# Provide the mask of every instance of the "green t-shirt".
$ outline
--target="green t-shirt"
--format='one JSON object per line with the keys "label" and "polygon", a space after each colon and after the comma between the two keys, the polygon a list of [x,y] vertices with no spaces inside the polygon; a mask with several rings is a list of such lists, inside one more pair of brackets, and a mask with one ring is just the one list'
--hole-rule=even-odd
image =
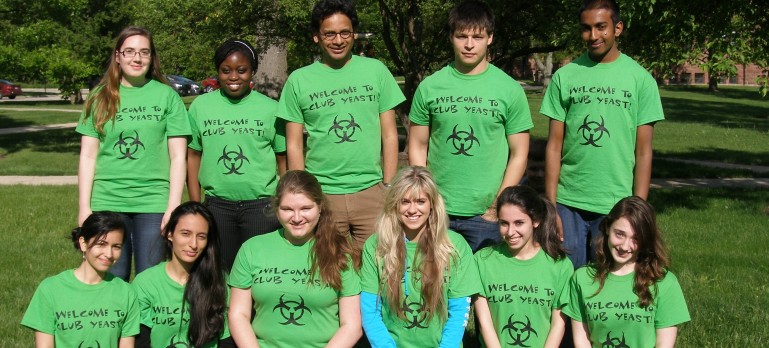
{"label": "green t-shirt", "polygon": [[199,175],[200,184],[207,194],[222,199],[237,201],[259,199],[274,194],[278,179],[275,152],[284,152],[286,148],[284,131],[281,123],[276,125],[275,112],[277,108],[277,102],[255,91],[240,100],[232,100],[223,95],[221,91],[198,96],[190,106],[189,113],[192,132],[192,138],[188,147],[202,153]]}
{"label": "green t-shirt", "polygon": [[305,164],[306,170],[317,177],[325,194],[347,194],[361,191],[382,181],[381,154],[381,136],[380,113],[391,110],[406,99],[392,75],[382,63],[375,59],[355,56],[341,69],[330,68],[319,61],[295,71],[290,75],[283,89],[279,103],[277,117],[292,122],[304,124],[308,134]]}
{"label": "green t-shirt", "polygon": [[[474,255],[483,288],[481,294],[488,302],[495,331],[503,346],[528,347],[544,347],[551,325],[552,310],[561,308],[566,304],[560,301],[562,292],[567,289],[568,282],[573,272],[573,266],[569,259],[565,257],[559,260],[552,259],[542,248],[533,258],[526,260],[515,259],[506,244],[498,244],[480,250]],[[486,345],[481,341],[482,346]]]}
{"label": "green t-shirt", "polygon": [[525,131],[533,127],[530,111],[526,97],[520,84],[495,66],[490,64],[485,71],[476,75],[466,75],[459,72],[451,65],[447,66],[425,79],[418,87],[414,97],[409,117],[414,124],[430,127],[429,147],[427,161],[428,166],[434,174],[436,183],[445,199],[447,212],[452,215],[471,216],[482,214],[494,201],[503,179],[508,160],[509,150],[507,136]]}
{"label": "green t-shirt", "polygon": [[134,336],[139,333],[140,317],[136,293],[128,283],[110,274],[102,282],[92,285],[83,283],[75,277],[73,270],[67,270],[54,276],[49,277],[42,281],[35,292],[20,324],[33,330],[53,335],[55,347],[118,347],[120,338]]}
{"label": "green t-shirt", "polygon": [[324,347],[339,329],[339,298],[358,295],[360,291],[359,279],[349,260],[348,269],[342,272],[342,290],[338,291],[322,283],[318,274],[310,281],[311,252],[314,239],[302,245],[293,245],[283,237],[283,231],[279,230],[268,234],[253,237],[241,246],[234,263],[228,284],[234,288],[245,289],[250,288],[254,302],[255,315],[251,324],[261,347],[269,348],[280,347]]}
{"label": "green t-shirt", "polygon": [[[165,269],[167,262],[163,262],[142,272],[136,276],[132,283],[137,293],[141,316],[141,323],[151,329],[150,339],[152,347],[164,348],[171,346],[188,346],[188,332],[190,317],[189,306],[182,306],[184,295],[185,287],[174,281],[169,277]],[[225,311],[225,326],[220,338],[226,338],[230,336],[226,320],[227,313]],[[217,342],[215,341],[202,346],[206,348],[217,347]]]}
{"label": "green t-shirt", "polygon": [[608,275],[601,293],[594,295],[600,284],[593,279],[595,269],[586,265],[576,271],[569,283],[569,304],[562,309],[564,314],[582,323],[587,323],[590,339],[593,347],[619,346],[623,344],[627,347],[639,348],[654,347],[656,340],[656,329],[671,327],[691,320],[680,285],[672,272],[667,272],[665,278],[657,283],[657,289],[651,288],[654,302],[646,308],[641,308],[638,302],[638,296],[633,293],[634,273],[623,276]]}
{"label": "green t-shirt", "polygon": [[161,213],[166,211],[169,191],[170,161],[167,141],[168,137],[183,136],[190,136],[190,128],[185,107],[177,93],[168,86],[155,80],[151,80],[142,87],[128,87],[121,85],[119,89],[120,101],[114,120],[104,124],[102,135],[98,133],[94,125],[95,118],[91,116],[85,121],[82,113],[76,130],[79,134],[99,139],[99,148],[97,156],[91,199],[91,210],[96,211],[111,211],[137,213]]}
{"label": "green t-shirt", "polygon": [[[386,298],[381,277],[382,268],[376,258],[376,248],[379,240],[374,236],[366,241],[363,252],[363,264],[361,270],[362,291],[380,295],[382,299],[382,314],[384,323],[398,347],[437,347],[441,340],[445,320],[441,319],[442,315],[437,312],[428,322],[427,315],[422,309],[421,282],[421,276],[412,271],[419,267],[414,265],[414,260],[417,249],[417,242],[406,242],[407,263],[406,267],[409,277],[408,285],[404,292],[405,297],[402,303],[405,312],[406,320],[398,318],[397,314],[392,312]],[[448,269],[444,274],[443,293],[444,303],[448,303],[448,299],[467,297],[479,293],[482,289],[470,247],[460,234],[448,230],[449,238],[456,251]]]}
{"label": "green t-shirt", "polygon": [[557,201],[569,206],[606,215],[616,202],[625,197],[632,195],[635,160],[635,151],[637,127],[664,119],[658,87],[653,77],[631,58],[623,54],[614,62],[604,64],[593,62],[586,53],[558,70],[553,77],[544,97],[540,111],[544,115],[564,123],[564,133],[561,170],[557,190]]}

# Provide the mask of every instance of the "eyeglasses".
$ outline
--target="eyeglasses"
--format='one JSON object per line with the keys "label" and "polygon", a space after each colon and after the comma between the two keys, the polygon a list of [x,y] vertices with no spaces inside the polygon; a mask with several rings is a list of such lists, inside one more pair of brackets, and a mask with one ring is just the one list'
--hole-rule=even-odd
{"label": "eyeglasses", "polygon": [[151,55],[151,51],[148,49],[143,49],[138,51],[129,48],[123,51],[119,51],[123,56],[125,58],[133,58],[136,56],[137,52],[141,58],[149,58]]}
{"label": "eyeglasses", "polygon": [[334,32],[329,32],[321,34],[321,35],[325,40],[330,41],[336,39],[337,35],[341,37],[343,39],[349,39],[354,34],[350,31],[343,31],[338,33]]}

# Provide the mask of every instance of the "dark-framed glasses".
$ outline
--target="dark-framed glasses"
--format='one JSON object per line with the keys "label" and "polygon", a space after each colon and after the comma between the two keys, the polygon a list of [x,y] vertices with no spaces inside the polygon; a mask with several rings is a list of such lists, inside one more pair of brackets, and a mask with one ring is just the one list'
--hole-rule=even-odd
{"label": "dark-framed glasses", "polygon": [[337,35],[341,37],[343,39],[348,39],[353,36],[353,32],[349,31],[342,31],[340,32],[330,32],[322,33],[321,35],[325,40],[330,41],[334,40],[337,36]]}
{"label": "dark-framed glasses", "polygon": [[130,48],[120,52],[124,58],[133,58],[136,56],[137,52],[141,58],[148,58],[151,56],[151,52],[149,49],[135,50]]}

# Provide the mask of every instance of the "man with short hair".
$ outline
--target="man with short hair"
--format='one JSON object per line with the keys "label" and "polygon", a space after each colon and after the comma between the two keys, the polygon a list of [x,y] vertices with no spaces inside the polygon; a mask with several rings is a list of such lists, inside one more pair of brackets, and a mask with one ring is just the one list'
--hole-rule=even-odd
{"label": "man with short hair", "polygon": [[580,9],[581,36],[587,47],[587,52],[555,73],[545,95],[540,112],[550,118],[549,134],[546,152],[546,195],[555,204],[562,222],[564,244],[576,269],[585,264],[594,256],[594,240],[600,235],[599,226],[604,217],[619,200],[632,194],[647,199],[651,177],[653,125],[664,118],[657,84],[649,72],[629,57],[619,52],[616,41],[624,29],[618,6],[614,0],[586,0]]}
{"label": "man with short hair", "polygon": [[529,129],[533,126],[527,100],[521,85],[487,60],[488,46],[493,42],[494,17],[489,5],[479,1],[467,1],[456,6],[449,14],[450,39],[454,53],[454,62],[423,80],[416,91],[410,113],[409,163],[413,165],[427,165],[433,173],[437,184],[445,200],[451,229],[463,235],[474,252],[485,246],[501,241],[497,223],[495,202],[498,195],[505,187],[519,184],[526,170],[529,142]]}
{"label": "man with short hair", "polygon": [[[383,207],[384,191],[397,170],[398,142],[394,108],[405,99],[393,76],[382,63],[374,59],[355,56],[351,53],[359,18],[350,0],[322,0],[316,4],[311,13],[311,25],[313,40],[319,47],[322,55],[321,60],[293,72],[288,78],[280,99],[277,116],[286,121],[288,169],[306,170],[317,177],[328,199],[339,231],[352,234],[354,247],[358,253],[368,236],[373,233],[376,220]],[[307,129],[308,137],[305,155],[303,127]]]}

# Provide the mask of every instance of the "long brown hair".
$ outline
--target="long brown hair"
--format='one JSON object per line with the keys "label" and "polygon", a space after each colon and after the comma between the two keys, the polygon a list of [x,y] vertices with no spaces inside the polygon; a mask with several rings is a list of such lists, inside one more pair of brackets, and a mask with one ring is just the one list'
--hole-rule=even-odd
{"label": "long brown hair", "polygon": [[277,187],[273,205],[277,210],[283,197],[288,193],[303,194],[319,206],[320,213],[319,220],[314,231],[314,244],[310,257],[311,261],[310,278],[314,279],[318,274],[321,281],[338,291],[342,289],[341,272],[350,268],[348,260],[352,253],[352,248],[348,236],[337,231],[329,205],[322,191],[321,186],[315,176],[305,171],[292,170],[285,173],[281,178]]}
{"label": "long brown hair", "polygon": [[637,248],[637,254],[635,266],[635,275],[633,291],[639,298],[640,307],[645,308],[653,303],[653,296],[650,289],[654,287],[656,292],[656,283],[664,278],[670,263],[669,253],[657,226],[655,213],[653,207],[640,197],[632,196],[620,200],[612,209],[600,225],[601,234],[597,239],[596,258],[594,279],[601,283],[595,294],[599,293],[603,287],[607,276],[614,264],[609,245],[609,234],[611,225],[620,218],[626,218],[633,230]]}
{"label": "long brown hair", "polygon": [[422,193],[430,200],[431,209],[427,222],[427,230],[420,236],[415,257],[411,268],[421,276],[421,296],[429,318],[438,313],[442,317],[446,317],[446,304],[443,298],[444,273],[454,266],[453,261],[457,262],[456,251],[448,236],[448,218],[443,200],[429,170],[425,167],[413,166],[401,170],[386,194],[384,210],[377,224],[377,232],[378,243],[375,256],[382,269],[381,281],[385,286],[385,296],[391,311],[404,319],[405,314],[401,305],[403,293],[402,281],[405,273],[406,249],[402,224],[399,218],[399,205],[404,197],[417,197]]}
{"label": "long brown hair", "polygon": [[115,46],[108,57],[107,62],[107,68],[103,76],[91,95],[86,102],[83,122],[93,115],[95,127],[99,133],[103,133],[104,124],[114,120],[120,102],[119,89],[122,77],[122,71],[116,59],[120,49],[127,38],[133,36],[138,35],[146,37],[149,41],[151,53],[151,64],[145,76],[149,79],[154,79],[164,83],[167,81],[161,71],[159,58],[156,51],[153,38],[151,32],[144,28],[136,26],[128,26],[121,31],[117,37]]}
{"label": "long brown hair", "polygon": [[534,222],[539,222],[538,226],[534,228],[533,239],[549,256],[555,260],[566,258],[566,253],[561,241],[557,233],[556,217],[557,213],[556,209],[550,201],[537,193],[533,188],[526,186],[512,186],[504,189],[498,197],[496,203],[498,216],[501,208],[505,205],[512,205],[521,209]]}

